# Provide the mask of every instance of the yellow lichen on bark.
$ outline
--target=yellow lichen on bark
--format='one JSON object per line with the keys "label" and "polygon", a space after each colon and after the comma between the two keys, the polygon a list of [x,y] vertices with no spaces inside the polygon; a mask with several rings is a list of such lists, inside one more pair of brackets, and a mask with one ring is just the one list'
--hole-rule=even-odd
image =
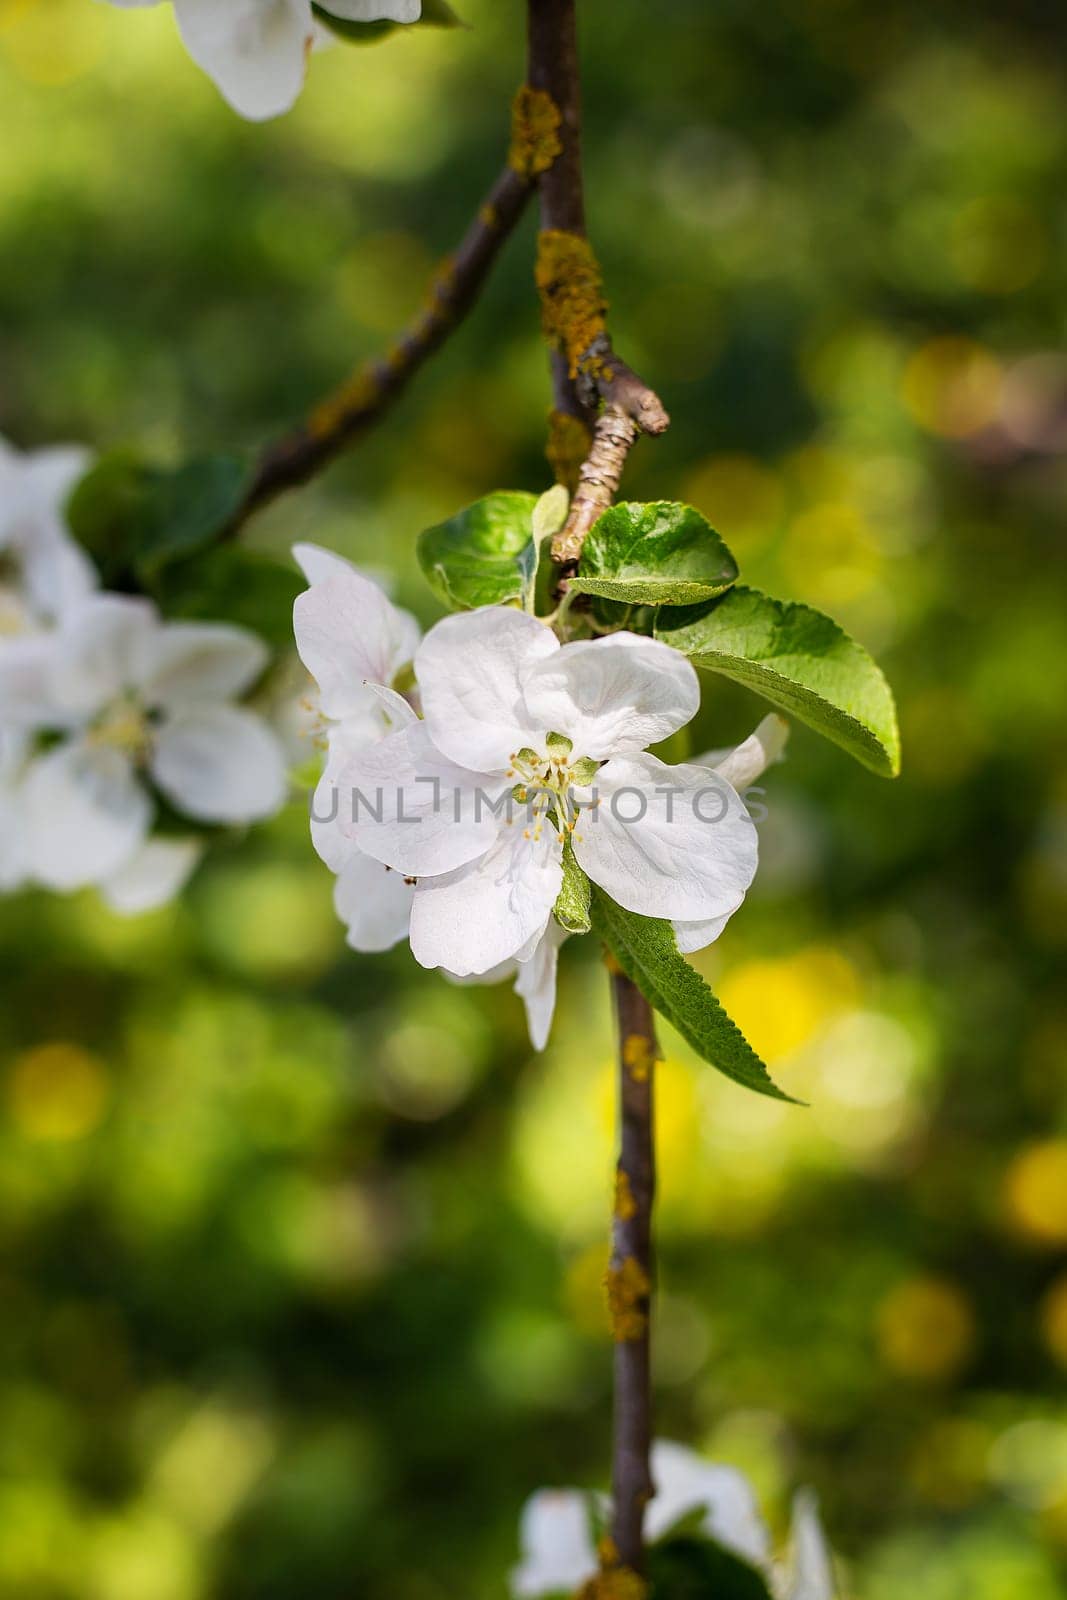
{"label": "yellow lichen on bark", "polygon": [[614,1214],[620,1221],[629,1221],[637,1212],[637,1205],[633,1195],[628,1175],[621,1167],[616,1170],[615,1187]]}
{"label": "yellow lichen on bark", "polygon": [[311,412],[307,422],[307,431],[314,439],[330,435],[345,417],[370,408],[377,401],[380,391],[379,383],[372,368],[367,365],[358,371]]}
{"label": "yellow lichen on bark", "polygon": [[[645,1580],[631,1569],[618,1563],[618,1558],[611,1541],[605,1538],[602,1542],[601,1555],[602,1569],[596,1576],[588,1580],[577,1592],[574,1600],[645,1600],[649,1593],[649,1587]],[[609,1557],[605,1552],[604,1546],[610,1547],[612,1553]]]}
{"label": "yellow lichen on bark", "polygon": [[656,1058],[655,1050],[651,1040],[644,1035],[635,1033],[627,1036],[622,1045],[622,1056],[623,1064],[633,1080],[637,1082],[647,1081]]}
{"label": "yellow lichen on bark", "polygon": [[565,355],[570,376],[575,379],[582,372],[594,378],[598,375],[592,368],[588,352],[605,330],[606,303],[604,299],[601,269],[589,242],[584,236],[561,230],[544,230],[539,235],[536,268],[536,281],[541,300],[543,329],[547,341]]}
{"label": "yellow lichen on bark", "polygon": [[510,167],[524,177],[531,179],[548,170],[563,150],[560,136],[561,114],[548,92],[525,85],[517,91],[512,104],[512,126],[508,162]]}
{"label": "yellow lichen on bark", "polygon": [[549,414],[549,432],[545,453],[557,482],[563,485],[573,495],[578,486],[580,468],[589,452],[592,440],[591,431],[582,419],[567,412],[553,409]]}
{"label": "yellow lichen on bark", "polygon": [[641,1302],[646,1302],[651,1290],[651,1281],[635,1257],[627,1256],[619,1266],[610,1266],[606,1275],[605,1284],[612,1334],[616,1343],[625,1343],[640,1339],[647,1328],[647,1314]]}

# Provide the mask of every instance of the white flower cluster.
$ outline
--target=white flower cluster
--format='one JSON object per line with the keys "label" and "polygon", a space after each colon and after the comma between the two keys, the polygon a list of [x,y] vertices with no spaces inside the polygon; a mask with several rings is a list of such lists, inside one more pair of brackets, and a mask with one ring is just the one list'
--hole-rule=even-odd
{"label": "white flower cluster", "polygon": [[[657,1440],[652,1449],[652,1475],[657,1489],[646,1513],[646,1537],[651,1543],[665,1537],[685,1519],[687,1529],[710,1539],[758,1571],[781,1600],[832,1600],[836,1592],[832,1559],[822,1528],[813,1494],[804,1490],[795,1497],[791,1534],[791,1558],[788,1565],[773,1561],[771,1539],[746,1478],[735,1468],[708,1462],[680,1444]],[[594,1504],[603,1514],[608,1508],[577,1489],[538,1490],[524,1506],[520,1526],[521,1561],[511,1574],[511,1591],[516,1600],[535,1600],[542,1596],[573,1593],[597,1572],[598,1562],[591,1529]]]}
{"label": "white flower cluster", "polygon": [[[311,0],[173,0],[175,19],[189,54],[211,79],[234,110],[249,120],[265,120],[289,110],[302,90],[309,51],[329,38],[314,20]],[[421,14],[421,0],[319,0],[320,9],[340,20],[356,22],[389,21],[404,24],[417,22]],[[161,0],[108,0],[111,4],[129,9],[158,4]]]}
{"label": "white flower cluster", "polygon": [[[269,652],[252,633],[226,624],[165,623],[148,601],[100,591],[92,563],[66,530],[62,507],[86,464],[86,452],[66,448],[23,455],[0,441],[0,893],[33,883],[61,892],[96,885],[114,909],[133,914],[161,904],[179,891],[200,858],[205,840],[194,825],[246,823],[272,815],[286,798],[285,758],[281,745],[262,718],[234,703],[263,673]],[[181,831],[159,832],[156,825],[164,805],[179,820]]]}
{"label": "white flower cluster", "polygon": [[628,631],[563,645],[541,620],[501,605],[445,617],[420,641],[416,620],[394,606],[378,587],[330,552],[304,544],[293,551],[311,586],[296,602],[294,624],[300,657],[318,684],[328,757],[312,806],[312,836],[318,853],[337,876],[335,902],[354,949],[377,952],[407,938],[419,963],[466,981],[492,982],[514,974],[536,1048],[544,1048],[554,1010],[557,955],[565,934],[554,914],[569,860],[627,911],[673,921],[680,948],[692,952],[712,943],[743,899],[757,868],[756,829],[740,795],[781,751],[788,730],[780,718],[769,716],[739,748],[670,767],[645,750],[689,722],[700,704],[696,672],[679,652]]}

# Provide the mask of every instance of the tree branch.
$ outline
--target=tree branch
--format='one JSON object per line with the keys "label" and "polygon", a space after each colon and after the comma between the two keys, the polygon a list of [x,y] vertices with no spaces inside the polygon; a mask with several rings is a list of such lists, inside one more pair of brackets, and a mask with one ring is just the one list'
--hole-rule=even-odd
{"label": "tree branch", "polygon": [[581,100],[575,0],[528,0],[529,85],[549,95],[560,113],[561,152],[539,180],[541,223],[537,276],[546,335],[552,348],[555,434],[558,417],[583,418],[589,426],[604,408],[592,431],[584,466],[567,482],[575,497],[567,522],[553,542],[552,556],[565,575],[576,566],[586,533],[617,491],[625,459],[640,433],[659,434],[669,426],[669,417],[657,394],[615,353],[606,326],[601,273],[587,237],[581,150]]}
{"label": "tree branch", "polygon": [[612,1543],[618,1563],[641,1575],[644,1570],[644,1511],[654,1492],[650,1466],[651,1434],[650,1317],[653,1286],[652,1215],[655,1187],[654,1120],[654,1072],[658,1053],[652,1009],[642,993],[622,972],[613,971],[612,983],[619,1042],[618,1072],[621,1139],[617,1166],[612,1251],[607,1284],[615,1339]]}
{"label": "tree branch", "polygon": [[313,410],[305,422],[265,447],[246,495],[227,532],[232,537],[252,513],[286,490],[306,482],[356,438],[377,423],[432,354],[444,343],[474,304],[502,246],[518,222],[531,195],[536,168],[513,165],[513,155],[485,197],[455,253],[442,263],[432,284],[426,304],[383,357],[364,366]]}

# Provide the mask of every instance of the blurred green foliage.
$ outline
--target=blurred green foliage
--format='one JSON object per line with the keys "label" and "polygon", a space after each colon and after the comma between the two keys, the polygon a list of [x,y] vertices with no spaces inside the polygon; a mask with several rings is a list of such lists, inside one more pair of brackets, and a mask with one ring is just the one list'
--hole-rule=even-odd
{"label": "blurred green foliage", "polygon": [[[770,774],[758,889],[701,967],[782,1085],[811,1109],[764,1102],[700,1067],[672,1035],[662,1076],[662,1295],[657,1342],[660,1430],[748,1468],[781,1527],[790,1483],[814,1483],[856,1600],[1047,1600],[1067,1593],[1067,1010],[1061,981],[1067,920],[1067,632],[1062,581],[1067,375],[1062,353],[1067,132],[1062,13],[1047,4],[701,0],[584,0],[590,203],[620,346],[661,388],[675,426],[633,458],[628,496],[689,499],[722,531],[754,584],[828,610],[883,660],[901,700],[905,776],[882,784],[799,728],[786,766]],[[611,1030],[593,941],[566,951],[557,1033],[545,1058],[531,1059],[511,992],[447,987],[401,955],[366,961],[346,952],[298,805],[269,830],[219,847],[181,906],[128,925],[79,900],[26,896],[0,907],[0,1572],[4,1600],[494,1600],[503,1595],[521,1499],[538,1484],[605,1479],[610,1356],[600,1299],[611,1157]],[[124,12],[89,0],[0,0],[0,430],[27,446],[70,438],[170,459],[249,446],[296,416],[406,317],[500,161],[523,48],[520,0],[463,0],[472,28],[322,55],[294,114],[262,128],[239,123],[179,47],[169,7]],[[399,573],[402,599],[434,614],[414,561],[414,535],[496,486],[541,490],[546,389],[526,224],[473,317],[383,427],[318,483],[260,518],[249,537],[275,556],[302,536]],[[720,746],[755,723],[757,703],[716,678],[698,738]]]}

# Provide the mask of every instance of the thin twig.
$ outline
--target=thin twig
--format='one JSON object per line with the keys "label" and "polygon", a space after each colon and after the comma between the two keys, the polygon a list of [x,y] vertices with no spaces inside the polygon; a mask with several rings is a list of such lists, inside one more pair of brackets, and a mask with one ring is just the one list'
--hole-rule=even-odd
{"label": "thin twig", "polygon": [[553,541],[552,558],[561,568],[562,580],[575,568],[586,533],[617,492],[623,464],[639,433],[659,434],[668,427],[670,418],[657,394],[615,352],[606,327],[599,267],[588,244],[581,153],[581,96],[575,0],[528,0],[529,84],[550,96],[560,115],[561,152],[540,178],[541,245],[538,272],[548,338],[553,345],[552,366],[556,413],[584,419],[594,429],[567,523]]}
{"label": "thin twig", "polygon": [[650,1466],[651,1435],[650,1316],[653,1285],[652,1215],[655,1187],[654,1121],[654,1073],[658,1052],[652,1010],[641,991],[622,972],[613,972],[612,983],[619,1044],[618,1071],[621,1142],[617,1166],[611,1265],[608,1280],[615,1344],[612,1543],[614,1557],[625,1567],[640,1574],[644,1572],[644,1511],[654,1492]]}
{"label": "thin twig", "polygon": [[383,357],[364,366],[311,412],[307,420],[265,447],[245,498],[227,531],[232,537],[251,514],[284,491],[305,482],[380,419],[427,360],[440,347],[472,307],[503,244],[519,221],[532,191],[532,175],[507,165],[493,184],[454,254],[443,262],[431,286],[428,301]]}

